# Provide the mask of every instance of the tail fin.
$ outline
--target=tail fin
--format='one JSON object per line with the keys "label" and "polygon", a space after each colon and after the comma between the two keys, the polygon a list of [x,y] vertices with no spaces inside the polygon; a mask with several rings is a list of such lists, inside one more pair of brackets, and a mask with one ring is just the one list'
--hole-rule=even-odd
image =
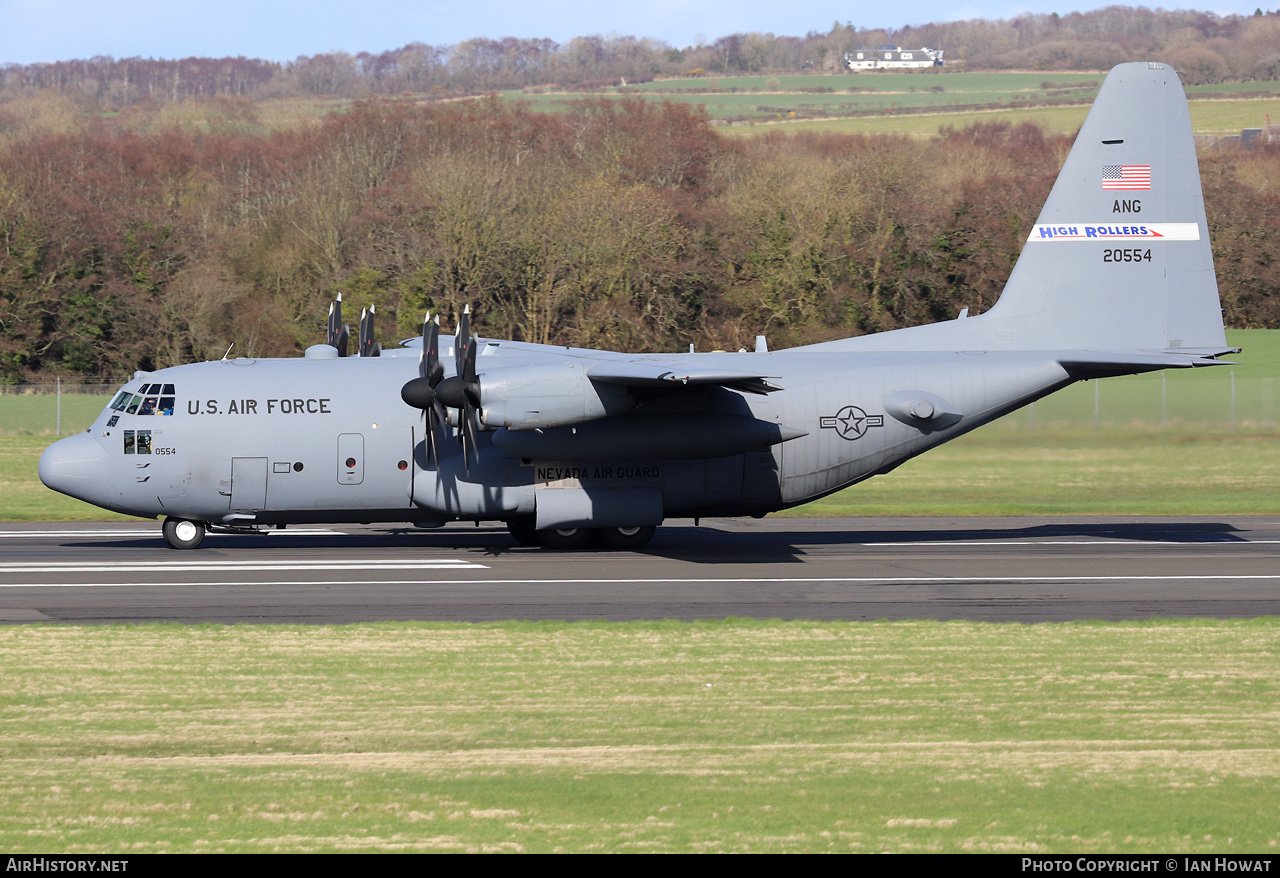
{"label": "tail fin", "polygon": [[933,350],[964,347],[998,350],[1174,351],[1207,357],[1227,351],[1187,102],[1176,72],[1162,63],[1119,64],[1108,75],[997,304],[982,316],[831,343],[852,350]]}
{"label": "tail fin", "polygon": [[1019,324],[995,331],[1025,336],[1012,342],[1020,347],[1124,350],[1225,349],[1226,345],[1187,101],[1175,70],[1158,63],[1130,63],[1115,67],[1107,77],[997,305],[989,312],[992,320],[1015,320]]}

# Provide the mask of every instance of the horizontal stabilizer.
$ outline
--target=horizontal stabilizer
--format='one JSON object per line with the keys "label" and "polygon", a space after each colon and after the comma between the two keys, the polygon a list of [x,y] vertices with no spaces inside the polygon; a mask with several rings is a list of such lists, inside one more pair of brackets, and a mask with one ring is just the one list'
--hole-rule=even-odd
{"label": "horizontal stabilizer", "polygon": [[1220,354],[1237,353],[1241,349],[1150,352],[1102,352],[1084,351],[1068,352],[1057,359],[1061,366],[1080,378],[1104,377],[1155,371],[1170,368],[1185,368],[1233,364],[1214,358]]}

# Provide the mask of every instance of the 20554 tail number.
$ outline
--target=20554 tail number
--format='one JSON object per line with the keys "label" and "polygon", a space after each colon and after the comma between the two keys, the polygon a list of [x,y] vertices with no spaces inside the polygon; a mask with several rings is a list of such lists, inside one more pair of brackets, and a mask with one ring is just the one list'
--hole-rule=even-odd
{"label": "20554 tail number", "polygon": [[1120,248],[1116,249],[1104,249],[1103,254],[1103,263],[1111,263],[1152,261],[1152,252],[1150,248],[1145,249],[1139,248]]}

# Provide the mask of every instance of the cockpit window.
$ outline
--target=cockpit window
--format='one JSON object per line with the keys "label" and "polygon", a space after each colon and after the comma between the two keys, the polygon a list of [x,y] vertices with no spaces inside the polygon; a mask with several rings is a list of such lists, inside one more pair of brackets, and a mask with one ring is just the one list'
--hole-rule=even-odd
{"label": "cockpit window", "polygon": [[142,385],[136,394],[126,390],[120,391],[110,405],[111,410],[144,416],[151,415],[172,416],[176,407],[175,385],[169,384],[153,383]]}

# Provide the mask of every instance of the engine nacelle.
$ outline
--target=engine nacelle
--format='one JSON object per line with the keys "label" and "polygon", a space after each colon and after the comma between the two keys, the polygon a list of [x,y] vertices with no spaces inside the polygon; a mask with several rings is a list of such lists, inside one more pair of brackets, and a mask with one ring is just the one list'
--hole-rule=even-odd
{"label": "engine nacelle", "polygon": [[490,429],[505,428],[514,431],[573,425],[622,413],[635,407],[636,402],[624,386],[592,382],[586,375],[584,366],[576,362],[487,370],[480,375],[481,397],[480,421]]}

